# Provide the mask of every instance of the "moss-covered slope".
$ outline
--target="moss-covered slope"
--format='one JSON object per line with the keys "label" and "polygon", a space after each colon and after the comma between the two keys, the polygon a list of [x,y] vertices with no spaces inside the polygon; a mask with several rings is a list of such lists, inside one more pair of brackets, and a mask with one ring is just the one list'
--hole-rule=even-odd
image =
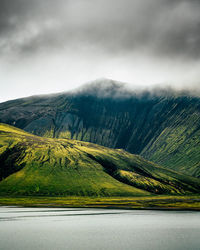
{"label": "moss-covered slope", "polygon": [[133,155],[122,150],[116,150],[107,148],[90,143],[64,139],[60,139],[44,138],[33,135],[5,124],[0,124],[0,194],[29,195],[66,195],[89,196],[136,196],[147,195],[151,193],[166,194],[174,194],[199,193],[200,180],[165,169],[145,160],[139,156]]}
{"label": "moss-covered slope", "polygon": [[75,94],[69,93],[65,93],[57,95],[32,97],[10,101],[0,104],[0,122],[6,123],[20,128],[39,136],[47,137],[72,139],[90,142],[112,148],[122,148],[131,153],[141,155],[145,158],[164,166],[200,178],[200,98],[192,96],[188,93],[177,94],[174,90],[169,93],[165,92],[157,92],[153,93],[143,92],[139,94],[126,92],[120,84],[104,79],[96,84],[90,85],[83,91]]}

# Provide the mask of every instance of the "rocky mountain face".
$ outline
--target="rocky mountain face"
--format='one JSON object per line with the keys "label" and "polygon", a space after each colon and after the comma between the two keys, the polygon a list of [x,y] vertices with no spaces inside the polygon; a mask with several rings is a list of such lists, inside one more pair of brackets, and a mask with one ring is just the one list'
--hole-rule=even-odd
{"label": "rocky mountain face", "polygon": [[23,129],[28,132],[45,137],[74,139],[78,140],[91,142],[111,148],[121,148],[135,154],[139,154],[148,159],[167,167],[192,175],[196,177],[200,177],[200,98],[192,96],[188,94],[164,91],[150,92],[143,92],[137,93],[128,91],[122,84],[111,81],[102,80],[86,87],[75,93],[64,93],[48,96],[38,96],[14,100],[0,104],[0,122],[6,123],[17,127]]}

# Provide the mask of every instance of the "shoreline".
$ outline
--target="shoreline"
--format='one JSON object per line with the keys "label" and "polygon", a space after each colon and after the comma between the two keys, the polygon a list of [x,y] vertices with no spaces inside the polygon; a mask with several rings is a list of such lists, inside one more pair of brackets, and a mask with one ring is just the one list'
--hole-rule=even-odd
{"label": "shoreline", "polygon": [[149,210],[172,211],[200,211],[200,196],[193,195],[191,196],[157,196],[133,197],[48,197],[42,196],[38,197],[34,196],[18,197],[0,196],[0,207],[4,206],[8,206],[40,208],[87,208],[110,209],[114,209],[137,210]]}

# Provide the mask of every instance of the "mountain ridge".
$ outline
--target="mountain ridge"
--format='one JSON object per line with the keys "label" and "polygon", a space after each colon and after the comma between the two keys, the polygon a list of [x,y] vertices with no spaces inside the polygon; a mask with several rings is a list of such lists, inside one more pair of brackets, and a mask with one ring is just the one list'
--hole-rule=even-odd
{"label": "mountain ridge", "polygon": [[[183,89],[185,88],[179,89],[174,88],[171,86],[163,86],[160,84],[156,84],[151,87],[145,86],[141,86],[136,84],[132,85],[132,84],[121,81],[115,80],[108,78],[102,77],[95,80],[86,82],[80,86],[70,90],[55,92],[57,93],[34,94],[35,95],[26,96],[8,100],[0,102],[0,104],[4,104],[21,100],[33,99],[44,98],[60,96],[64,95],[75,96],[83,95],[88,96],[94,96],[102,98],[109,98],[107,97],[120,98],[120,92],[122,92],[122,98],[130,98],[130,97],[143,95],[144,96],[152,96],[163,97],[172,96],[176,97],[181,96],[187,96],[199,98],[200,97],[200,93],[199,89]],[[106,95],[105,92],[106,89],[110,90],[110,93]]]}
{"label": "mountain ridge", "polygon": [[[138,94],[130,92],[125,98],[118,98],[117,95],[100,97],[96,95],[95,92],[87,90],[76,93],[65,93],[48,96],[20,99],[0,104],[0,121],[23,129],[34,134],[46,137],[75,139],[94,143],[112,148],[122,148],[134,154],[140,154],[146,158],[164,166],[198,177],[200,177],[200,169],[199,165],[200,161],[200,98],[184,94],[166,94],[162,91],[155,94],[151,92],[145,92]],[[94,85],[96,91],[98,90],[98,85]]]}

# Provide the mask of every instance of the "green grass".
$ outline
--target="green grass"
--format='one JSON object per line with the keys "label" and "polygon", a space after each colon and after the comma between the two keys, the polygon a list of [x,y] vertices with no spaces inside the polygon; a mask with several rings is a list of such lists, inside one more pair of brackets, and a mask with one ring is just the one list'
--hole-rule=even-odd
{"label": "green grass", "polygon": [[0,197],[0,205],[5,206],[9,206],[13,205],[17,206],[36,207],[74,207],[97,208],[104,208],[139,209],[158,209],[181,210],[200,210],[200,196],[159,196],[137,197],[83,197],[71,196],[69,197]]}
{"label": "green grass", "polygon": [[0,195],[45,196],[60,196],[111,197],[115,196],[119,197],[142,196],[146,196],[152,194],[186,194],[199,193],[200,185],[200,180],[177,172],[166,169],[144,159],[140,156],[131,154],[123,150],[117,150],[108,148],[90,143],[64,139],[42,138],[4,124],[0,124]]}
{"label": "green grass", "polygon": [[200,141],[199,118],[199,113],[189,113],[189,110],[187,110],[187,119],[183,120],[182,117],[178,117],[174,122],[173,126],[169,126],[165,128],[155,140],[145,147],[141,153],[144,157],[150,159],[150,160],[167,167],[178,171],[184,173],[192,175],[190,176],[200,177]]}

